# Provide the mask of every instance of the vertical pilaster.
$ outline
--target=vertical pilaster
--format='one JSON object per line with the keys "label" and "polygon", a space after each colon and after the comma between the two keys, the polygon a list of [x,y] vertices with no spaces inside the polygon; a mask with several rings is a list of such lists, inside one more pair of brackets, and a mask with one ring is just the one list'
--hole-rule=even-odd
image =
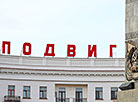
{"label": "vertical pilaster", "polygon": [[126,40],[125,38],[126,42],[126,63],[125,67],[126,69],[125,68],[126,74],[126,79],[129,81],[135,79],[133,80],[137,80],[138,78],[138,56],[137,58],[138,54],[138,0],[126,0],[126,12],[125,27],[126,29],[125,30]]}
{"label": "vertical pilaster", "polygon": [[92,84],[90,82],[88,85],[88,97],[87,101],[89,102],[93,102],[94,100],[94,89]]}

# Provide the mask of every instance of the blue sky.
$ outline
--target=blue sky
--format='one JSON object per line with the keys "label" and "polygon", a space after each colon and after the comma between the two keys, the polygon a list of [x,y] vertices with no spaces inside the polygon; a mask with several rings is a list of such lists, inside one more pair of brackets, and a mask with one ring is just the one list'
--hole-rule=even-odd
{"label": "blue sky", "polygon": [[21,50],[24,42],[30,42],[32,45],[32,56],[43,56],[45,50],[46,44],[51,43],[55,43],[55,51],[56,57],[66,57],[67,48],[67,44],[75,44],[77,48],[76,51],[76,57],[87,57],[88,51],[88,44],[94,45],[95,43],[97,46],[97,57],[100,58],[102,57],[107,58],[109,57],[109,44],[116,44],[117,48],[114,51],[114,57],[125,57],[125,0],[0,0],[0,46],[2,45],[2,41],[11,41],[11,55],[20,55]]}

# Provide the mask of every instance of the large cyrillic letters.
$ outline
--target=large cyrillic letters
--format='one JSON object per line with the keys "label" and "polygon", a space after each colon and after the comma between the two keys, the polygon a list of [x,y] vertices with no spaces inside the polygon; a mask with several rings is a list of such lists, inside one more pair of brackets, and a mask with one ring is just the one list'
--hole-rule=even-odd
{"label": "large cyrillic letters", "polygon": [[91,45],[88,45],[88,57],[92,57],[92,56],[94,52],[94,57],[97,57],[97,46],[95,45],[94,44],[91,50]]}
{"label": "large cyrillic letters", "polygon": [[[11,48],[10,50],[11,46],[11,42],[9,41],[2,41],[2,54],[10,54],[11,52]],[[46,45],[46,49],[44,55],[45,56],[55,56],[55,51],[54,53],[55,47],[54,49],[55,45],[56,44],[48,44]],[[68,44],[70,45],[67,45],[67,57],[75,57],[76,55],[76,46],[72,44]],[[97,45],[88,45],[88,57],[97,57]],[[31,55],[32,47],[31,43],[25,42],[23,45],[23,54],[26,55]],[[118,46],[116,45],[110,45],[109,48],[110,46],[109,51],[110,49],[109,56],[109,57],[113,57],[113,48],[115,48]]]}
{"label": "large cyrillic letters", "polygon": [[76,52],[75,49],[76,51],[76,46],[74,45],[67,45],[67,56],[70,57],[75,57],[76,53]]}
{"label": "large cyrillic letters", "polygon": [[110,57],[113,57],[113,48],[116,48],[118,46],[116,45],[110,45]]}
{"label": "large cyrillic letters", "polygon": [[[26,43],[23,44],[23,54],[26,55],[31,55],[31,44],[26,42]],[[28,46],[28,50],[27,52],[27,48]]]}
{"label": "large cyrillic letters", "polygon": [[3,41],[2,44],[2,53],[5,54],[5,48],[6,50],[5,46],[7,45],[7,54],[10,54],[10,41]]}
{"label": "large cyrillic letters", "polygon": [[[45,51],[44,56],[55,56],[54,49],[54,44],[47,44],[46,49],[46,53]],[[49,53],[50,47],[51,49],[51,53]]]}

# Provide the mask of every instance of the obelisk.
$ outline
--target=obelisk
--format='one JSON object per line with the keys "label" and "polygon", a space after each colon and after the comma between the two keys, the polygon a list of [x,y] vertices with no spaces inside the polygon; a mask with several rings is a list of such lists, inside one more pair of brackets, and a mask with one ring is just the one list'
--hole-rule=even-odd
{"label": "obelisk", "polygon": [[125,37],[126,49],[126,53],[125,72],[125,76],[126,80],[125,81],[120,87],[121,91],[118,92],[117,96],[117,100],[113,102],[138,102],[138,0],[126,0],[126,8],[125,29]]}
{"label": "obelisk", "polygon": [[126,38],[125,36],[126,40],[125,38],[126,42],[126,66],[125,64],[126,79],[127,81],[136,80],[138,80],[138,0],[126,0],[126,12],[125,27],[125,32]]}

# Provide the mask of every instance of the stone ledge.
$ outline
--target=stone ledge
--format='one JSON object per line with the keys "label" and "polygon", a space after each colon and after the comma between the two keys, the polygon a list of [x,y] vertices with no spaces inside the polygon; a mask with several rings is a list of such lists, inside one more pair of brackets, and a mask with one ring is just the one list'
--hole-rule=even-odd
{"label": "stone ledge", "polygon": [[138,102],[138,88],[135,89],[123,91],[119,91],[118,94],[118,99],[115,101],[113,102]]}
{"label": "stone ledge", "polygon": [[134,32],[126,33],[126,40],[138,38],[138,31],[136,32]]}
{"label": "stone ledge", "polygon": [[126,4],[133,3],[133,2],[137,2],[138,0],[126,0]]}

